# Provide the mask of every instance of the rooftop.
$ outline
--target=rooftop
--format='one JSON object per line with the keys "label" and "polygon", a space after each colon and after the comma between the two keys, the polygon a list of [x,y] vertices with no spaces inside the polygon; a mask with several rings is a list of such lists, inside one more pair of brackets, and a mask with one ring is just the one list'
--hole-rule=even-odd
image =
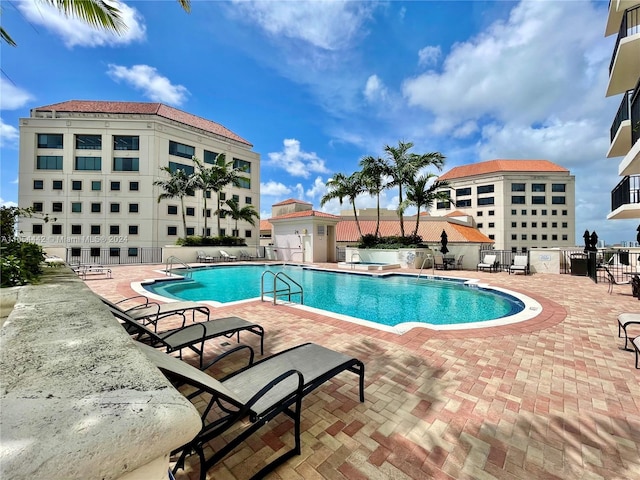
{"label": "rooftop", "polygon": [[498,159],[465,165],[453,168],[439,177],[439,180],[448,180],[501,172],[570,172],[565,168],[546,160],[520,160]]}

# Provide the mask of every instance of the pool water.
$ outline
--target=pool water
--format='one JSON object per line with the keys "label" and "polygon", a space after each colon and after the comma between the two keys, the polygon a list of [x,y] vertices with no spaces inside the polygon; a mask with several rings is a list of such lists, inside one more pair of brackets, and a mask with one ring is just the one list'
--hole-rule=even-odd
{"label": "pool water", "polygon": [[[462,279],[445,280],[395,274],[381,276],[344,272],[332,272],[292,266],[256,265],[220,266],[192,269],[192,279],[157,282],[143,287],[147,290],[159,295],[176,299],[199,301],[208,300],[224,303],[259,298],[262,273],[267,269],[275,273],[282,271],[302,286],[304,291],[304,305],[393,327],[406,322],[417,322],[438,325],[462,324],[496,319],[516,314],[524,309],[524,302],[510,295],[476,286],[468,287]],[[273,275],[266,275],[265,280],[265,291],[273,290]],[[299,295],[294,295],[292,301],[300,302]],[[293,286],[292,291],[298,290]]]}

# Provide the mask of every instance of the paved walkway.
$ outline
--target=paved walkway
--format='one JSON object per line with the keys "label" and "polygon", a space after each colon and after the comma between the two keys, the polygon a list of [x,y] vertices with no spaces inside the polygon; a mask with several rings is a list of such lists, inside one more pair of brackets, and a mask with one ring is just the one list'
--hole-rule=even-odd
{"label": "paved walkway", "polygon": [[[366,364],[366,403],[358,403],[356,377],[346,372],[306,397],[303,403],[303,452],[268,476],[272,479],[514,479],[640,479],[640,370],[634,369],[634,354],[620,349],[623,341],[617,337],[617,314],[640,310],[640,304],[631,295],[630,286],[616,286],[613,295],[607,294],[607,284],[595,284],[586,277],[545,274],[526,276],[501,273],[451,272],[451,275],[485,279],[492,284],[531,295],[545,307],[541,316],[526,323],[506,327],[447,332],[414,329],[400,336],[286,307],[254,302],[214,310],[212,317],[235,315],[260,323],[265,329],[265,356],[303,342],[312,341],[356,356]],[[208,472],[209,479],[247,479],[285,444],[291,444],[291,421],[279,418],[263,428],[223,462]],[[114,301],[134,294],[129,282],[158,276],[159,266],[113,266],[113,279],[87,279],[87,286]],[[197,456],[193,456],[177,479],[198,479]],[[212,344],[208,355],[219,353],[226,347]],[[252,347],[258,344],[250,335],[244,338]]]}

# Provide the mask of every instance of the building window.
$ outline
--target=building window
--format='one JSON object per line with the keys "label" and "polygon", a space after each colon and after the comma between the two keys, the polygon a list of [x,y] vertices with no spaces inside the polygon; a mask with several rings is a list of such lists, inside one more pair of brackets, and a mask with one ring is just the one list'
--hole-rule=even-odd
{"label": "building window", "polygon": [[511,236],[511,240],[515,241],[516,239],[517,241],[517,236],[516,234],[512,234]]}
{"label": "building window", "polygon": [[167,235],[170,236],[176,236],[177,234],[177,227],[175,226],[168,226],[167,229]]}
{"label": "building window", "polygon": [[110,212],[113,213],[119,213],[120,211],[120,204],[118,203],[110,203]]}
{"label": "building window", "polygon": [[38,148],[63,149],[63,134],[37,134]]}
{"label": "building window", "polygon": [[511,228],[517,228],[517,222],[511,222]]}
{"label": "building window", "polygon": [[553,196],[552,199],[552,204],[557,205],[566,203],[566,198],[563,196]]}
{"label": "building window", "polygon": [[82,211],[82,203],[80,202],[72,202],[71,205],[71,209],[72,213],[81,213]]}
{"label": "building window", "polygon": [[542,228],[547,228],[548,225],[547,222],[542,222],[541,225]]}
{"label": "building window", "polygon": [[521,240],[527,241],[525,240],[527,240],[527,236],[526,234],[522,234],[521,236]]}
{"label": "building window", "polygon": [[62,225],[60,224],[53,224],[52,227],[52,234],[57,235],[61,235],[62,233]]}
{"label": "building window", "polygon": [[53,202],[52,205],[52,212],[58,213],[63,211],[62,202]]}
{"label": "building window", "polygon": [[207,228],[206,231],[203,229],[203,236],[210,236],[211,234],[211,228]]}
{"label": "building window", "polygon": [[542,209],[544,210],[541,210],[541,215],[547,215],[548,211],[546,209]]}
{"label": "building window", "polygon": [[195,228],[193,227],[187,227],[186,232],[187,232],[187,236],[191,236],[195,235]]}
{"label": "building window", "polygon": [[137,257],[138,255],[138,248],[136,247],[129,247],[128,250],[128,256],[131,257]]}
{"label": "building window", "polygon": [[482,198],[478,198],[477,200],[478,206],[489,205],[494,205],[494,197],[484,197]]}
{"label": "building window", "polygon": [[512,209],[511,211],[511,215],[517,215],[517,211],[516,209]]}
{"label": "building window", "polygon": [[477,194],[493,193],[494,191],[494,185],[484,185],[482,186],[478,186],[477,189]]}
{"label": "building window", "polygon": [[547,240],[548,236],[545,234],[542,235],[542,240],[545,241]]}
{"label": "building window", "polygon": [[63,188],[63,181],[61,180],[53,180],[52,185],[53,190],[62,190]]}
{"label": "building window", "polygon": [[489,236],[488,234],[488,238],[492,240],[495,240],[495,236],[494,234],[490,234]]}
{"label": "building window", "polygon": [[237,229],[233,229],[232,232],[232,236],[235,237],[239,237],[239,231]]}
{"label": "building window", "polygon": [[100,257],[101,255],[101,248],[97,247],[92,247],[90,250],[90,256],[93,257]]}
{"label": "building window", "polygon": [[168,205],[167,208],[167,214],[172,215],[177,215],[178,213],[178,207],[175,205]]}
{"label": "building window", "polygon": [[250,197],[245,197],[245,204],[250,205],[252,204],[252,198]]}
{"label": "building window", "polygon": [[514,192],[525,192],[525,183],[513,183],[511,186],[511,191]]}
{"label": "building window", "polygon": [[82,150],[101,150],[102,139],[101,135],[81,135],[77,134],[75,137],[75,148]]}
{"label": "building window", "polygon": [[552,184],[552,192],[565,192],[566,190],[566,184]]}
{"label": "building window", "polygon": [[225,228],[221,228],[220,230],[220,234],[221,236],[225,236],[226,234],[226,230]]}
{"label": "building window", "polygon": [[493,222],[489,222],[488,227],[491,228],[495,228],[495,223]]}
{"label": "building window", "polygon": [[456,189],[456,197],[463,196],[467,196],[471,195],[471,188],[469,187],[465,187],[467,188],[462,188]]}
{"label": "building window", "polygon": [[531,211],[531,215],[533,216],[537,215],[537,211],[538,210],[534,209]]}
{"label": "building window", "polygon": [[131,235],[138,235],[138,226],[136,225],[129,225],[128,228],[128,233]]}
{"label": "building window", "polygon": [[477,210],[476,215],[479,217],[483,216],[483,211],[478,211]]}
{"label": "building window", "polygon": [[243,160],[237,158],[233,158],[233,168],[241,170],[243,172],[247,173],[251,173],[251,162]]}
{"label": "building window", "polygon": [[212,198],[211,197],[211,192],[212,191],[209,190],[205,191],[205,197],[208,199]]}
{"label": "building window", "polygon": [[119,235],[120,231],[120,229],[119,225],[110,225],[109,230],[109,234],[114,235]]}
{"label": "building window", "polygon": [[33,189],[36,190],[43,190],[44,188],[44,181],[42,180],[33,180]]}
{"label": "building window", "polygon": [[449,201],[438,201],[436,204],[436,208],[439,209],[446,209],[450,208],[451,204],[451,202]]}
{"label": "building window", "polygon": [[43,212],[43,203],[41,202],[35,202],[32,204],[32,208],[34,212]]}
{"label": "building window", "polygon": [[139,171],[139,159],[135,158],[115,157],[113,160],[113,171]]}
{"label": "building window", "polygon": [[483,227],[483,223],[478,223],[477,226],[478,229],[482,229]]}
{"label": "building window", "polygon": [[250,230],[245,230],[245,238],[251,238],[252,234],[252,231]]}
{"label": "building window", "polygon": [[71,257],[79,257],[81,254],[81,248],[76,247],[72,247],[74,248],[71,248]]}
{"label": "building window", "polygon": [[552,216],[557,216],[557,210],[552,210]]}
{"label": "building window", "polygon": [[139,189],[139,182],[135,181],[131,181],[130,183],[129,181],[129,190],[132,191],[138,191]]}
{"label": "building window", "polygon": [[232,195],[232,200],[238,204],[240,199],[238,195]]}
{"label": "building window", "polygon": [[562,228],[568,228],[568,223],[566,222],[562,222]]}
{"label": "building window", "polygon": [[101,233],[101,225],[91,225],[90,228],[90,233],[93,235],[100,235]]}
{"label": "building window", "polygon": [[118,181],[111,181],[110,183],[110,187],[111,191],[120,191],[120,182]]}
{"label": "building window", "polygon": [[511,252],[513,253],[517,253],[517,247],[511,247]]}
{"label": "building window", "polygon": [[120,248],[118,247],[110,247],[109,250],[109,256],[112,257],[119,257],[120,255]]}
{"label": "building window", "polygon": [[195,155],[195,148],[191,146],[171,141],[170,140],[169,145],[169,154],[185,158],[192,159]]}
{"label": "building window", "polygon": [[532,199],[532,204],[544,204],[546,203],[545,196],[533,196]]}
{"label": "building window", "polygon": [[211,216],[211,209],[206,209],[206,211],[203,211],[203,216],[204,216],[208,218],[212,217]]}
{"label": "building window", "polygon": [[553,234],[552,237],[552,241],[556,241],[558,240],[558,236],[557,234]]}
{"label": "building window", "polygon": [[82,181],[79,181],[76,180],[72,181],[72,190],[73,190],[77,191],[82,190]]}
{"label": "building window", "polygon": [[36,169],[41,170],[63,170],[63,156],[37,156],[37,160]]}
{"label": "building window", "polygon": [[71,234],[74,235],[81,235],[82,233],[82,226],[80,225],[71,225]]}
{"label": "building window", "polygon": [[101,171],[101,157],[96,157],[76,156],[74,163],[74,169],[82,171]]}
{"label": "building window", "polygon": [[92,181],[92,191],[100,191],[101,189],[101,181]]}
{"label": "building window", "polygon": [[43,225],[41,224],[33,224],[32,227],[32,233],[35,234],[42,234],[43,232]]}
{"label": "building window", "polygon": [[527,222],[521,222],[521,228],[527,228]]}
{"label": "building window", "polygon": [[537,228],[537,222],[532,222],[531,225],[532,228]]}
{"label": "building window", "polygon": [[537,236],[536,234],[532,234],[532,236],[531,236],[533,241],[536,241],[537,240]]}
{"label": "building window", "polygon": [[527,211],[528,210],[524,209],[522,211],[521,209],[521,214],[525,216],[527,215]]}
{"label": "building window", "polygon": [[224,192],[220,192],[219,195],[219,200],[221,201],[225,201],[226,199],[226,193]]}
{"label": "building window", "polygon": [[139,211],[139,204],[137,203],[130,203],[129,206],[129,210],[128,208],[129,213],[138,213]]}
{"label": "building window", "polygon": [[182,163],[172,162],[170,161],[168,165],[169,168],[171,172],[174,172],[178,170],[181,170],[188,175],[192,175],[194,172],[194,166],[190,165],[180,164]]}
{"label": "building window", "polygon": [[568,239],[568,235],[564,234],[562,236],[562,240],[565,241],[569,240]]}
{"label": "building window", "polygon": [[133,150],[131,151],[139,150],[139,136],[134,136],[114,135],[113,138],[114,145],[113,146],[114,150]]}
{"label": "building window", "polygon": [[238,185],[236,185],[240,188],[249,189],[251,188],[251,180],[248,178],[242,177],[238,177]]}
{"label": "building window", "polygon": [[536,192],[540,193],[541,192],[545,192],[545,184],[534,183],[533,185],[532,183],[532,192]]}
{"label": "building window", "polygon": [[488,214],[489,216],[493,216],[495,215],[495,211],[494,210],[490,210],[489,212],[488,210]]}
{"label": "building window", "polygon": [[552,228],[557,229],[558,223],[556,222],[552,222]]}
{"label": "building window", "polygon": [[456,207],[471,207],[471,199],[464,199],[462,200],[456,200]]}
{"label": "building window", "polygon": [[186,210],[186,215],[189,216],[194,216],[195,214],[195,208],[193,207],[187,207]]}
{"label": "building window", "polygon": [[211,164],[215,164],[217,160],[218,154],[217,152],[213,152],[206,150],[204,150],[204,163]]}
{"label": "building window", "polygon": [[512,196],[511,199],[512,204],[525,204],[525,196]]}
{"label": "building window", "polygon": [[101,211],[101,203],[91,203],[91,212],[94,213],[100,213]]}
{"label": "building window", "polygon": [[562,210],[562,214],[563,216],[567,216],[568,214],[568,210]]}

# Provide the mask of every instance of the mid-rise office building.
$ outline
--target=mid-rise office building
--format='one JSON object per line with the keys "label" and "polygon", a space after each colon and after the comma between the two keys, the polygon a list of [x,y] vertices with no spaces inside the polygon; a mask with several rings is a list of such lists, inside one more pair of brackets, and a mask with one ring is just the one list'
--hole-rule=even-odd
{"label": "mid-rise office building", "polygon": [[495,248],[499,250],[526,251],[531,248],[575,246],[575,177],[566,169],[547,160],[492,160],[456,167],[441,175],[438,179],[449,182],[450,188],[444,191],[450,196],[450,201],[439,201],[436,206],[436,215],[446,215],[456,211],[471,217],[479,230],[495,242]]}
{"label": "mid-rise office building", "polygon": [[[157,201],[163,190],[153,182],[168,177],[160,168],[181,169],[190,174],[195,169],[194,156],[209,167],[222,152],[234,167],[243,168],[239,186],[230,185],[224,188],[221,199],[236,199],[240,207],[251,205],[259,212],[259,156],[248,141],[217,123],[159,103],[92,101],[74,100],[32,109],[29,117],[20,119],[19,207],[31,208],[50,217],[47,223],[39,215],[19,221],[22,235],[46,247],[64,247],[77,253],[81,248],[108,249],[111,256],[137,256],[139,247],[156,247],[174,243],[185,235],[179,197]],[[216,198],[211,192],[196,191],[184,198],[186,218],[186,235],[217,235]],[[221,234],[244,237],[250,245],[259,243],[259,226],[242,221],[237,222],[228,216],[220,219]]]}

